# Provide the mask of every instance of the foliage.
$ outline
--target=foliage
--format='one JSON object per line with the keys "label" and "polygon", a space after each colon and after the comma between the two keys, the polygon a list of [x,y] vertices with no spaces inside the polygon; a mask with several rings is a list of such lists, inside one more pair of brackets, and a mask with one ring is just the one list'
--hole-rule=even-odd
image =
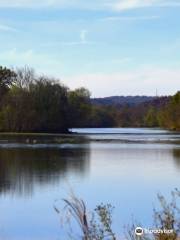
{"label": "foliage", "polygon": [[178,205],[180,203],[176,201],[178,201],[180,197],[180,191],[177,189],[176,189],[170,193],[172,198],[170,202],[167,202],[167,201],[164,196],[163,196],[160,194],[158,194],[158,198],[161,208],[161,210],[158,210],[154,209],[154,219],[155,225],[157,229],[172,229],[174,230],[173,235],[172,233],[170,237],[169,235],[163,233],[156,236],[155,234],[155,239],[160,240],[176,240],[177,238],[180,234],[180,209]]}
{"label": "foliage", "polygon": [[[69,112],[69,117],[71,129],[73,127],[85,127],[88,121],[89,117],[89,116],[91,113],[90,94],[90,93],[87,89],[83,88],[78,88],[80,89],[75,89],[74,91],[70,91],[68,94]],[[73,122],[72,120],[73,118]]]}
{"label": "foliage", "polygon": [[180,91],[179,91],[172,97],[171,98],[168,104],[161,110],[160,119],[160,125],[164,127],[168,128],[172,130],[180,130]]}
{"label": "foliage", "polygon": [[107,102],[108,100],[105,101],[105,104],[102,99],[97,105],[97,100],[92,102],[96,102],[92,105],[91,120],[89,126],[94,127],[161,127],[166,128],[172,130],[180,130],[180,91],[172,97],[159,97],[150,99],[146,102],[142,102],[133,104],[126,103],[120,104],[115,104],[110,102],[108,106]]}
{"label": "foliage", "polygon": [[14,70],[14,71],[0,67],[0,91],[3,92],[2,98],[0,104],[0,131],[13,132],[68,132],[68,129],[72,127],[81,126],[85,122],[87,117],[90,112],[90,106],[89,101],[90,95],[89,91],[83,88],[77,89],[75,91],[71,91],[57,80],[43,76],[36,76],[34,71],[26,66],[26,67]]}
{"label": "foliage", "polygon": [[5,67],[0,66],[0,100],[2,100],[2,98],[8,91],[10,87],[13,83],[16,76],[16,73],[13,71]]}
{"label": "foliage", "polygon": [[[69,199],[64,199],[65,205],[65,209],[64,207],[66,217],[68,222],[71,217],[75,220],[79,227],[82,235],[81,238],[83,240],[116,240],[116,237],[112,230],[112,215],[113,207],[109,204],[106,205],[102,204],[96,207],[96,208],[92,214],[88,213],[87,210],[86,206],[83,200],[79,199],[72,193]],[[61,213],[60,212],[55,206],[55,211],[59,214]],[[75,237],[73,232],[72,235],[73,233],[72,239],[76,238]]]}
{"label": "foliage", "polygon": [[150,107],[148,110],[148,111],[145,117],[145,122],[148,127],[154,127],[158,126],[157,111],[154,107]]}
{"label": "foliage", "polygon": [[[68,221],[70,217],[77,222],[80,228],[82,235],[77,239],[88,240],[116,240],[118,239],[112,229],[112,220],[113,208],[110,204],[104,205],[105,204],[98,205],[94,211],[90,214],[88,213],[87,208],[83,200],[78,199],[73,193],[69,199],[64,199],[66,216],[68,216]],[[136,227],[141,225],[134,221],[131,225],[128,225],[125,229],[125,240],[135,240],[139,239],[144,240],[176,240],[180,235],[180,207],[179,209],[180,191],[177,189],[171,192],[172,200],[168,203],[164,196],[158,194],[158,198],[160,205],[160,209],[154,209],[154,224],[156,229],[167,230],[173,230],[173,233],[169,234],[161,233],[155,234],[148,236],[145,234],[140,237],[136,236],[135,231]],[[56,212],[59,214],[62,213],[55,207]],[[75,239],[75,234],[73,233],[72,239]]]}
{"label": "foliage", "polygon": [[138,224],[134,222],[126,227],[125,235],[127,240],[135,240],[139,239],[144,240],[175,240],[179,239],[180,233],[180,203],[180,192],[178,189],[174,189],[171,193],[171,200],[168,202],[164,196],[160,194],[157,195],[158,200],[159,204],[159,208],[157,209],[153,208],[153,213],[154,229],[163,230],[173,230],[173,233],[168,234],[166,233],[161,233],[150,235],[143,234],[140,239],[134,233],[134,229],[138,226],[142,226],[142,224]]}
{"label": "foliage", "polygon": [[86,89],[82,87],[74,90],[69,89],[58,80],[44,76],[37,76],[33,69],[26,67],[13,70],[4,67],[0,67],[0,131],[15,132],[60,132],[67,133],[68,129],[82,127],[161,127],[173,130],[180,130],[180,92],[171,97],[161,97],[157,98],[149,97],[112,97],[105,99],[96,100],[90,99],[90,92]]}
{"label": "foliage", "polygon": [[115,127],[116,125],[116,116],[115,116],[117,111],[112,107],[103,106],[105,107],[97,106],[92,106],[91,113],[89,116],[88,126],[91,127],[95,127],[97,128],[102,127],[106,128],[107,127]]}

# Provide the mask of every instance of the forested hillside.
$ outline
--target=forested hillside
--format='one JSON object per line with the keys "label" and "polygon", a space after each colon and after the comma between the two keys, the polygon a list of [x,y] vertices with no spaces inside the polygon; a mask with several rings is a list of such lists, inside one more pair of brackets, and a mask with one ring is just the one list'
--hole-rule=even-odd
{"label": "forested hillside", "polygon": [[110,96],[112,97],[96,98],[92,98],[91,100],[92,104],[99,105],[110,106],[111,105],[117,106],[121,106],[125,105],[134,106],[143,103],[152,101],[157,97],[145,96]]}
{"label": "forested hillside", "polygon": [[57,79],[53,79],[46,76],[38,76],[31,68],[25,67],[20,69],[12,70],[0,66],[0,132],[45,132],[66,133],[70,128],[77,127],[161,127],[174,130],[180,130],[180,91],[173,96],[163,97],[149,97],[143,96],[129,97],[112,97],[104,99],[90,99],[90,94],[88,90],[84,88],[80,88],[72,91]]}
{"label": "forested hillside", "polygon": [[132,104],[127,101],[127,103],[115,104],[102,104],[97,104],[97,102],[93,105],[92,112],[93,117],[91,122],[92,126],[101,127],[101,126],[108,127],[114,126],[115,127],[161,127],[173,130],[180,130],[180,92],[178,92],[173,96],[156,97],[149,101],[150,100],[140,103],[136,103]]}

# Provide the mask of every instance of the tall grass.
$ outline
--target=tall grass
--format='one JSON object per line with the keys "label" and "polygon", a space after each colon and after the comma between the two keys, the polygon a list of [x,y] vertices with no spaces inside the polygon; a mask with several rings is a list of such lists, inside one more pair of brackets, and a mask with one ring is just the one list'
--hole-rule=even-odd
{"label": "tall grass", "polygon": [[[85,202],[81,199],[79,199],[76,195],[72,193],[68,199],[63,199],[64,203],[65,203],[64,210],[67,216],[74,220],[78,224],[81,234],[78,239],[81,240],[120,240],[114,232],[112,228],[113,218],[113,208],[111,204],[100,204],[91,212],[88,211]],[[180,233],[180,192],[177,188],[171,192],[171,200],[168,202],[165,197],[160,194],[157,195],[160,207],[157,209],[153,208],[153,220],[155,229],[168,230],[173,230],[173,233],[169,234],[161,233],[157,234],[149,235],[136,236],[135,231],[136,227],[142,225],[135,222],[125,227],[125,236],[121,239],[132,240],[175,240],[179,239]],[[60,215],[60,211],[55,207],[56,212]],[[75,235],[72,235],[72,239],[75,239]]]}

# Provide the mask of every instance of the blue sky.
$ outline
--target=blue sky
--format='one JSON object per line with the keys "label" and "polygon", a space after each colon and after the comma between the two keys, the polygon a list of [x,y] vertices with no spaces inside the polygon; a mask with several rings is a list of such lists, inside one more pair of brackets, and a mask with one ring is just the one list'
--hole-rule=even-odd
{"label": "blue sky", "polygon": [[77,0],[45,0],[40,2],[33,0],[0,0],[0,64],[14,67],[28,65],[34,68],[39,73],[44,73],[58,78],[72,89],[82,86],[87,87],[91,92],[93,97],[98,96],[100,97],[114,95],[155,95],[157,89],[160,95],[174,94],[179,89],[180,81],[180,0]]}

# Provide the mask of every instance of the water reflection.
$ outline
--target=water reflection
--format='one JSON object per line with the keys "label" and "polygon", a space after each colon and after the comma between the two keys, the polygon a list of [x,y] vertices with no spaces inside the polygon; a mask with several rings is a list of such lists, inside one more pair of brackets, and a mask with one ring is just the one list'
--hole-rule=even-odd
{"label": "water reflection", "polygon": [[81,176],[86,175],[89,170],[89,148],[83,149],[80,148],[76,149],[35,149],[26,149],[16,148],[8,149],[4,149],[0,149],[0,194],[8,193],[29,196],[33,194],[33,189],[38,185],[42,186],[46,184],[57,184],[60,180],[65,178],[69,175],[74,174]]}
{"label": "water reflection", "polygon": [[152,225],[152,204],[156,199],[156,194],[160,192],[167,197],[170,191],[179,185],[180,175],[180,145],[177,143],[180,139],[180,135],[174,134],[175,135],[162,133],[158,130],[126,129],[119,129],[107,130],[118,134],[106,134],[108,132],[101,129],[99,131],[105,134],[84,135],[64,136],[50,136],[46,137],[39,135],[20,136],[16,139],[14,135],[10,137],[0,136],[0,239],[2,235],[1,229],[4,229],[4,235],[1,239],[16,240],[25,240],[23,239],[38,240],[67,239],[63,234],[58,220],[52,206],[55,200],[65,197],[68,190],[66,182],[68,182],[76,193],[85,200],[89,209],[94,209],[97,204],[102,202],[107,203],[111,203],[115,208],[114,215],[115,231],[121,233],[122,226],[130,221],[132,214],[141,222],[146,226]]}
{"label": "water reflection", "polygon": [[173,149],[173,156],[177,167],[180,168],[180,149]]}

